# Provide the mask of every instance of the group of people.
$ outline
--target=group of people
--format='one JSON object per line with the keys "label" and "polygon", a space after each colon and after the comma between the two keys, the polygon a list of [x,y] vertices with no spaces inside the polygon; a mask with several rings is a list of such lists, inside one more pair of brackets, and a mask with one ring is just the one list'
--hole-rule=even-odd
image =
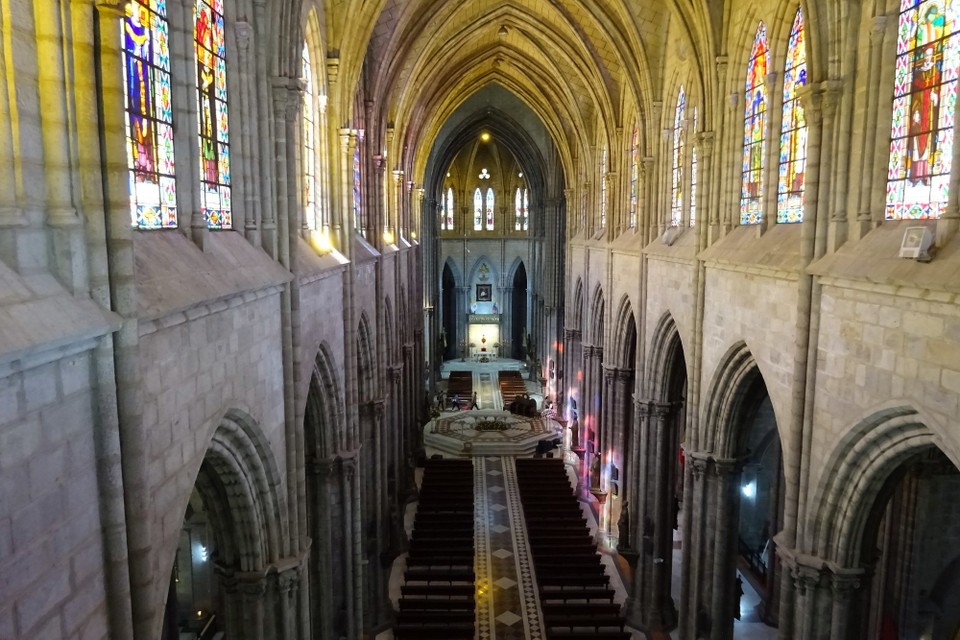
{"label": "group of people", "polygon": [[[451,399],[451,411],[459,411],[462,409],[461,404],[461,400],[459,394],[454,394]],[[471,405],[469,406],[469,410],[480,409],[478,401],[477,392],[473,392],[472,397]]]}

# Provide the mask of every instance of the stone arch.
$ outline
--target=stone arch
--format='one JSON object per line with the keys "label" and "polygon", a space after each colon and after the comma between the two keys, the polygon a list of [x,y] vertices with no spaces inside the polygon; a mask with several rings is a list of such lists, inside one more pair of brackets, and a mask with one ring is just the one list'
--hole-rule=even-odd
{"label": "stone arch", "polygon": [[573,305],[573,315],[572,319],[573,328],[582,330],[584,324],[583,321],[583,311],[584,307],[583,300],[583,283],[582,279],[578,277],[574,288]]}
{"label": "stone arch", "polygon": [[636,320],[629,297],[624,293],[619,303],[616,315],[614,336],[617,343],[612,345],[613,353],[610,361],[619,368],[632,370],[636,368],[635,358],[631,359],[630,354],[636,350],[635,342],[631,345],[631,340],[636,340]]}
{"label": "stone arch", "polygon": [[340,383],[336,374],[337,368],[328,346],[323,342],[318,349],[310,382],[305,414],[306,445],[308,458],[327,459],[333,457],[340,448],[341,433],[337,433],[337,425],[342,425],[344,412]]}
{"label": "stone arch", "polygon": [[235,566],[239,571],[261,571],[284,555],[287,521],[279,471],[268,442],[252,418],[238,409],[230,409],[224,415],[214,433],[198,474],[197,487],[216,514],[222,526],[216,527],[222,563]]}
{"label": "stone arch", "polygon": [[[481,265],[486,264],[490,270],[489,283],[494,285],[495,288],[499,286],[499,275],[497,271],[497,262],[491,259],[486,255],[480,255],[473,263],[470,268],[468,277],[463,286],[471,287],[478,278],[479,270]],[[473,291],[468,294],[473,296]]]}
{"label": "stone arch", "polygon": [[919,453],[937,447],[937,439],[916,410],[908,405],[898,405],[879,410],[862,419],[837,443],[824,469],[821,481],[811,504],[819,505],[819,509],[811,515],[812,547],[813,553],[842,567],[857,567],[860,561],[864,528],[878,496],[887,480],[902,463]]}
{"label": "stone arch", "polygon": [[[648,396],[655,401],[660,402],[670,401],[670,381],[675,379],[681,373],[686,374],[686,364],[683,347],[678,328],[672,315],[668,311],[661,318],[657,324],[651,340],[651,352],[647,367]],[[682,372],[676,370],[677,356],[683,361],[684,365]]]}
{"label": "stone arch", "polygon": [[703,439],[699,448],[703,451],[709,451],[721,458],[735,458],[739,449],[739,439],[742,435],[736,428],[742,421],[747,408],[745,404],[750,391],[758,381],[762,384],[762,377],[758,366],[754,357],[744,342],[740,341],[729,349],[721,361],[702,407],[700,419]]}
{"label": "stone arch", "polygon": [[598,284],[595,288],[591,306],[590,325],[590,339],[596,347],[602,348],[604,339],[604,327],[605,301],[602,286]]}
{"label": "stone arch", "polygon": [[359,402],[367,402],[373,398],[375,390],[375,368],[374,347],[371,336],[369,322],[366,312],[362,312],[358,324],[357,337],[358,395]]}
{"label": "stone arch", "polygon": [[441,275],[444,268],[448,267],[457,287],[465,286],[462,273],[461,273],[458,265],[454,259],[448,256],[440,270]]}
{"label": "stone arch", "polygon": [[505,282],[509,287],[514,279],[519,268],[523,266],[527,274],[529,288],[531,286],[530,279],[531,272],[527,267],[525,260],[521,257],[517,256],[507,270]]}

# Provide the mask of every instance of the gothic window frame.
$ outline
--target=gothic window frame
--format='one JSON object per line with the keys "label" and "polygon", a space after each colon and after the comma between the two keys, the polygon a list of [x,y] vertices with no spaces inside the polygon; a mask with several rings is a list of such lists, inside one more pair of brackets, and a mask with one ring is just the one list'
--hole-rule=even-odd
{"label": "gothic window frame", "polygon": [[599,167],[600,188],[599,219],[599,225],[601,229],[606,229],[607,213],[607,182],[606,178],[608,163],[608,146],[604,143],[601,148]]}
{"label": "gothic window frame", "polygon": [[[125,6],[125,14],[121,27],[122,55],[124,71],[124,103],[131,223],[133,227],[141,230],[174,229],[178,227],[178,216],[173,128],[171,57],[169,45],[169,23],[166,10],[166,0],[129,0]],[[140,100],[139,109],[132,104],[138,96]],[[133,84],[137,84],[137,94],[133,93]],[[134,138],[133,131],[137,131],[138,139]]]}
{"label": "gothic window frame", "polygon": [[637,224],[637,215],[639,200],[639,126],[634,125],[631,136],[630,161],[629,228],[636,228]]}
{"label": "gothic window frame", "polygon": [[490,231],[495,231],[495,207],[496,199],[494,190],[492,187],[488,187],[485,194],[484,199],[485,223],[485,230]]}
{"label": "gothic window frame", "polygon": [[684,218],[685,164],[686,138],[686,93],[682,84],[677,95],[672,133],[671,166],[671,212],[670,225],[675,227],[683,224]]}
{"label": "gothic window frame", "polygon": [[[960,7],[952,3],[950,13],[931,16],[941,3],[930,0],[901,0],[894,63],[894,79],[884,217],[887,221],[938,219],[942,217],[950,198],[949,184],[952,167],[952,153],[939,153],[940,146],[950,151],[955,143],[955,126],[958,79],[960,72]],[[929,91],[929,100],[922,94]],[[920,130],[913,130],[914,121]],[[914,101],[919,95],[922,99],[918,103]]]}
{"label": "gothic window frame", "polygon": [[[227,66],[224,0],[194,0],[193,38],[196,81],[198,140],[200,158],[199,177],[201,209],[208,228],[212,230],[224,230],[233,228],[232,184],[230,160],[229,103],[227,93]],[[205,24],[205,18],[210,22]]]}
{"label": "gothic window frame", "polygon": [[[690,144],[690,158],[689,203],[688,212],[689,210],[688,226],[692,227],[696,226],[697,214],[698,152],[698,148],[697,144]],[[695,105],[692,109],[693,115],[692,120],[693,124],[692,131],[694,136],[697,136],[699,110]]]}
{"label": "gothic window frame", "polygon": [[484,207],[484,202],[483,193],[480,187],[476,186],[474,193],[474,231],[483,231]]}
{"label": "gothic window frame", "polygon": [[769,114],[769,93],[766,78],[768,74],[770,51],[764,23],[760,21],[755,33],[745,75],[742,161],[741,172],[740,225],[762,224],[764,213],[763,209],[764,187],[765,152],[767,141],[766,130]]}
{"label": "gothic window frame", "polygon": [[791,25],[785,58],[777,180],[777,223],[782,224],[803,222],[803,216],[808,128],[803,107],[797,94],[798,89],[807,85],[806,42],[806,31],[802,8],[798,7]]}
{"label": "gothic window frame", "polygon": [[323,225],[321,210],[319,202],[319,183],[317,155],[317,143],[318,121],[321,113],[315,78],[311,61],[310,46],[308,40],[304,39],[302,55],[302,70],[304,85],[304,106],[302,116],[303,159],[302,163],[303,183],[303,213],[306,227],[313,230],[319,230]]}

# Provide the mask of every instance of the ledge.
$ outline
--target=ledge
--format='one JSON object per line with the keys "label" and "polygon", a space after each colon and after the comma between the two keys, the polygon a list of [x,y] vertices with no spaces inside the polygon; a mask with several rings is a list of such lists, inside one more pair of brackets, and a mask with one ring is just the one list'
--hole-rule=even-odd
{"label": "ledge", "polygon": [[756,225],[738,225],[723,238],[701,252],[697,257],[705,262],[710,267],[757,273],[767,272],[779,276],[797,277],[805,267],[801,254],[801,240],[802,224],[774,224],[761,236]]}

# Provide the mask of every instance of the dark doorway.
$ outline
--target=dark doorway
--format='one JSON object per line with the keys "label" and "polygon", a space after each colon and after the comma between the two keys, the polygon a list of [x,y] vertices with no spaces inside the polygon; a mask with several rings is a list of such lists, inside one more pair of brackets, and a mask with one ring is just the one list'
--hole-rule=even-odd
{"label": "dark doorway", "polygon": [[512,312],[511,325],[511,331],[512,359],[525,360],[526,354],[524,337],[526,332],[527,316],[527,275],[522,261],[518,267],[513,278],[511,308]]}
{"label": "dark doorway", "polygon": [[458,339],[457,332],[456,284],[450,265],[445,263],[442,275],[442,322],[445,344],[443,348],[443,359],[448,360],[457,357],[457,349]]}

